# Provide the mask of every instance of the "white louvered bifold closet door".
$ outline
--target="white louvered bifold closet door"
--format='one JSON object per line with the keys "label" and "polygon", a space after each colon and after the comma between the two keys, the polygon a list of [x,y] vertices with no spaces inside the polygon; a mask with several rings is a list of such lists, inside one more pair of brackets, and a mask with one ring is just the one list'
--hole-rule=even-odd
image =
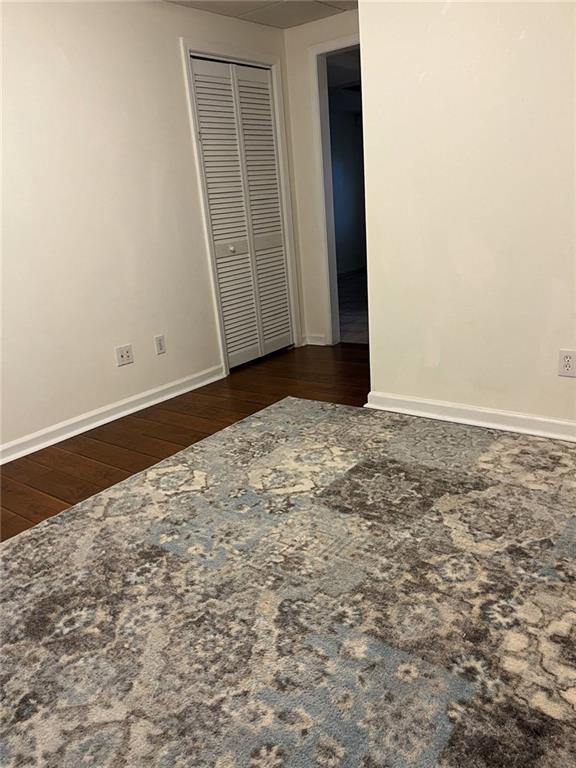
{"label": "white louvered bifold closet door", "polygon": [[277,156],[277,149],[270,72],[265,69],[192,58],[193,91],[207,209],[214,256],[219,301],[229,367],[236,365],[292,344],[292,335]]}
{"label": "white louvered bifold closet door", "polygon": [[269,70],[237,65],[236,70],[240,111],[241,136],[245,161],[251,239],[255,257],[256,279],[263,339],[263,354],[268,353],[292,344],[292,336],[287,274],[282,221],[282,213],[277,155],[277,140],[272,99],[271,74]]}
{"label": "white louvered bifold closet door", "polygon": [[240,364],[260,356],[261,342],[257,312],[254,273],[248,239],[248,225],[236,112],[236,100],[232,69],[230,64],[192,58],[192,68],[196,115],[201,152],[202,170],[212,241],[221,314],[229,367]]}

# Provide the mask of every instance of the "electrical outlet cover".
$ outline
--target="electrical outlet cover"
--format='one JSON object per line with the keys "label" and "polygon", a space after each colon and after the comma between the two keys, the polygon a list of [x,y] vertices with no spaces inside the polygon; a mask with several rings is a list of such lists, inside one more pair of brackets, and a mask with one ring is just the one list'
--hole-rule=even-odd
{"label": "electrical outlet cover", "polygon": [[165,354],[167,350],[166,349],[166,345],[165,338],[163,334],[159,334],[154,337],[155,347],[157,355]]}
{"label": "electrical outlet cover", "polygon": [[559,364],[558,373],[560,376],[576,378],[576,350],[561,349],[559,353]]}
{"label": "electrical outlet cover", "polygon": [[126,345],[118,346],[115,351],[116,353],[116,361],[118,367],[134,363],[134,358],[133,349],[131,343]]}

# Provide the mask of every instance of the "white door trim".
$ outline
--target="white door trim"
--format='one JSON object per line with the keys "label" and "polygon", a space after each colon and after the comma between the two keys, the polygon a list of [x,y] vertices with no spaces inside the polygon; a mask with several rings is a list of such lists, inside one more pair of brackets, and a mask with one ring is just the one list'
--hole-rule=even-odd
{"label": "white door trim", "polygon": [[360,44],[359,34],[324,42],[309,48],[309,62],[313,92],[313,138],[316,145],[316,154],[321,160],[320,172],[323,180],[323,200],[320,208],[323,219],[322,230],[325,234],[322,259],[327,299],[327,313],[324,321],[326,342],[330,345],[337,344],[340,340],[336,248],[333,197],[329,112],[326,57],[331,53],[356,47]]}
{"label": "white door trim", "polygon": [[193,90],[193,81],[190,60],[192,56],[207,57],[230,63],[262,66],[270,69],[272,81],[272,93],[277,133],[277,145],[279,169],[280,194],[283,214],[284,244],[287,264],[290,310],[294,345],[298,346],[302,344],[302,333],[300,317],[300,304],[298,288],[298,272],[294,239],[292,208],[289,181],[289,172],[281,72],[281,61],[279,57],[213,43],[208,48],[205,42],[180,38],[180,43],[187,102],[196,172],[196,179],[201,199],[206,247],[210,256],[212,297],[219,335],[220,353],[222,366],[226,376],[229,372],[225,342],[223,320],[218,299],[218,294],[215,258],[209,224],[208,206],[201,171],[202,164],[199,152],[198,133],[195,111],[192,98]]}

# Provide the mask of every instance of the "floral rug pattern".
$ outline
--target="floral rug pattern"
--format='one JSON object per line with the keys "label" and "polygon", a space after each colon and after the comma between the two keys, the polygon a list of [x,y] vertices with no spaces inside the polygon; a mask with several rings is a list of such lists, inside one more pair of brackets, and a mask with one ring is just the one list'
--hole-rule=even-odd
{"label": "floral rug pattern", "polygon": [[375,411],[288,398],[6,542],[2,547],[2,717],[5,729],[0,748],[0,764],[6,768],[502,768],[564,768],[576,764],[576,444]]}

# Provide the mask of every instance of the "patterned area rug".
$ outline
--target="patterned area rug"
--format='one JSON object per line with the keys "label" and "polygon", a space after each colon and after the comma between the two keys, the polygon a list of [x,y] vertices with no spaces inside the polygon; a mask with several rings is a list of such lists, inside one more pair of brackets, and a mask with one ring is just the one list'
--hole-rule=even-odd
{"label": "patterned area rug", "polygon": [[3,713],[7,726],[0,753],[1,766],[55,768],[565,768],[576,765],[576,445],[374,411],[289,398],[14,538],[3,545]]}

